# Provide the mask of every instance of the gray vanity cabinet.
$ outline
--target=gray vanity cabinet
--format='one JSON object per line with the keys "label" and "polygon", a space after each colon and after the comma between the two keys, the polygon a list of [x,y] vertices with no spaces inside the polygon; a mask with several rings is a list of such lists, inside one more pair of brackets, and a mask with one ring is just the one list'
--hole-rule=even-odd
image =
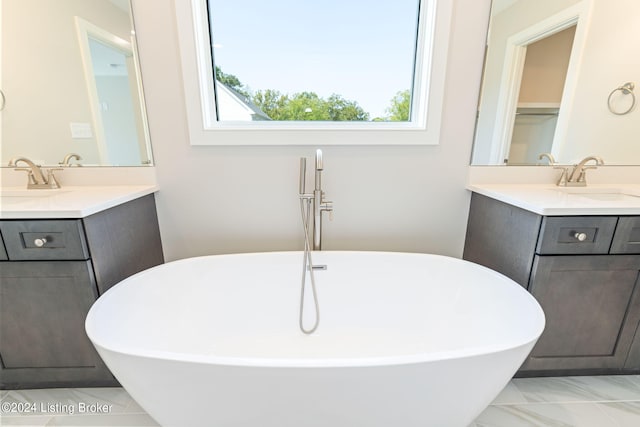
{"label": "gray vanity cabinet", "polygon": [[0,388],[71,387],[117,385],[115,380],[94,349],[84,330],[84,321],[91,306],[98,297],[116,283],[130,275],[163,262],[154,198],[149,195],[81,219],[46,219],[0,220],[0,231],[7,259],[0,262]]}
{"label": "gray vanity cabinet", "polygon": [[2,236],[0,232],[0,261],[5,261],[8,259]]}
{"label": "gray vanity cabinet", "polygon": [[37,261],[3,263],[0,270],[0,355],[2,359],[2,385],[11,388],[20,388],[38,385],[68,385],[73,383],[112,385],[114,380],[87,338],[84,329],[84,319],[97,294],[90,261],[41,262]]}
{"label": "gray vanity cabinet", "polygon": [[640,217],[610,216],[568,216],[558,217],[542,216],[473,192],[463,258],[500,271],[525,287],[538,301],[545,312],[546,322],[545,330],[519,372],[520,376],[616,373],[640,370],[640,338],[634,341],[640,316]]}
{"label": "gray vanity cabinet", "polygon": [[640,291],[638,281],[640,269],[640,256],[625,255],[621,256],[604,255],[540,256],[536,255],[528,290],[538,301],[545,312],[546,322],[545,331],[521,369],[528,371],[608,369],[617,370],[624,366],[640,316]]}
{"label": "gray vanity cabinet", "polygon": [[619,218],[615,235],[612,242],[610,253],[615,254],[640,254],[640,217],[636,216],[625,216]]}

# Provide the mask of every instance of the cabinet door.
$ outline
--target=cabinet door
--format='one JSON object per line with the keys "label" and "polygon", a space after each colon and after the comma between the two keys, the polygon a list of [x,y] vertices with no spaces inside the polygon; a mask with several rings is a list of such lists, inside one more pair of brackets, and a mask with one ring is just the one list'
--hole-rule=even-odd
{"label": "cabinet door", "polygon": [[4,242],[2,236],[1,231],[0,234],[0,261],[3,261],[8,259],[8,257],[6,251]]}
{"label": "cabinet door", "polygon": [[87,261],[36,261],[30,262],[0,262],[0,354],[2,365],[0,372],[0,382],[9,387],[18,384],[47,384],[70,379],[81,380],[86,373],[88,379],[96,379],[96,368],[103,372],[98,375],[104,377],[106,369],[85,333],[84,326],[85,317],[97,294],[91,263]]}
{"label": "cabinet door", "polygon": [[621,217],[620,216],[611,248],[610,253],[623,254],[640,254],[640,217],[636,216],[632,216],[630,217]]}
{"label": "cabinet door", "polygon": [[637,374],[640,370],[640,326],[636,331],[631,347],[629,354],[626,360],[624,368],[631,373]]}
{"label": "cabinet door", "polygon": [[521,370],[557,370],[622,369],[636,328],[640,317],[640,294],[638,282],[640,267],[640,257],[636,256],[535,256],[529,290],[542,306],[546,317],[545,330]]}
{"label": "cabinet door", "polygon": [[463,255],[463,259],[486,266],[507,276],[526,288],[529,280],[533,257],[542,217],[533,213],[474,192],[472,195]]}
{"label": "cabinet door", "polygon": [[142,270],[155,266],[164,262],[155,204],[154,194],[146,196],[92,215],[84,219],[84,223],[87,239],[93,262],[99,293],[103,294],[112,286],[124,279]]}

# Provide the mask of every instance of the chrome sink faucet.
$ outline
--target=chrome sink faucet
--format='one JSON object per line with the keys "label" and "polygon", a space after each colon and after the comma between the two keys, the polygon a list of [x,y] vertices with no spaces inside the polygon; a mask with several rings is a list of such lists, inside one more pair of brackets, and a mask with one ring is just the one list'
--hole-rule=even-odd
{"label": "chrome sink faucet", "polygon": [[[8,167],[14,167],[16,171],[26,171],[28,174],[28,180],[27,189],[56,189],[61,187],[54,175],[54,170],[62,170],[59,168],[49,169],[45,169],[47,176],[45,177],[41,168],[32,161],[24,157],[20,157],[9,160]],[[18,163],[25,163],[28,167],[19,167]]]}
{"label": "chrome sink faucet", "polygon": [[77,161],[83,160],[81,156],[75,153],[70,153],[66,155],[65,154],[64,160],[58,163],[62,166],[83,166],[79,163],[71,164],[71,160],[74,159]]}
{"label": "chrome sink faucet", "polygon": [[[556,167],[564,170],[563,171],[557,185],[560,186],[581,187],[587,185],[586,180],[586,171],[589,169],[595,169],[599,166],[604,165],[604,161],[599,156],[587,156],[576,165],[574,165],[573,170],[569,174],[569,168],[565,167]],[[590,166],[586,166],[589,161],[594,161],[596,165]]]}
{"label": "chrome sink faucet", "polygon": [[539,160],[547,159],[549,165],[553,165],[557,164],[557,163],[554,157],[551,153],[548,153],[544,152],[546,153],[541,153],[538,157]]}
{"label": "chrome sink faucet", "polygon": [[301,199],[311,199],[313,202],[313,250],[321,250],[322,244],[322,216],[323,212],[329,212],[332,216],[333,208],[333,202],[325,200],[325,194],[322,188],[322,180],[323,162],[322,151],[317,148],[315,159],[315,183],[313,193],[305,193],[306,171],[306,158],[300,158],[300,179],[299,194]]}

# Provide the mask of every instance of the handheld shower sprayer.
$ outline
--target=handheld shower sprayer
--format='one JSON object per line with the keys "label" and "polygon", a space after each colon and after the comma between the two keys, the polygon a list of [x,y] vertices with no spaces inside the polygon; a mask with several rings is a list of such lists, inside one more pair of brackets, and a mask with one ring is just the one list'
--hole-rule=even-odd
{"label": "handheld shower sprayer", "polygon": [[317,149],[316,152],[316,159],[315,157],[316,163],[316,170],[318,171],[322,171],[323,169],[323,162],[322,151],[319,149]]}
{"label": "handheld shower sprayer", "polygon": [[306,160],[305,156],[300,158],[299,179],[299,195],[302,196],[305,194],[306,180]]}
{"label": "handheld shower sprayer", "polygon": [[[322,192],[322,178],[323,164],[322,151],[319,149],[316,150],[315,165],[315,191],[319,191]],[[321,201],[316,194],[316,204],[320,203]],[[318,196],[322,197],[322,193]]]}
{"label": "handheld shower sprayer", "polygon": [[[314,267],[312,259],[312,250],[321,250],[322,214],[323,210],[331,212],[333,208],[332,202],[324,200],[324,192],[321,185],[321,176],[323,169],[323,164],[322,151],[317,149],[315,159],[315,182],[314,191],[310,193],[306,193],[306,158],[300,158],[299,182],[299,191],[300,205],[304,237],[304,249],[299,317],[299,326],[301,331],[306,334],[311,334],[318,328],[320,315],[318,299],[315,283]],[[315,319],[312,327],[308,329],[304,326],[303,319],[307,271],[310,276],[313,303],[315,310]],[[313,243],[311,243],[310,235],[310,222],[313,221]]]}

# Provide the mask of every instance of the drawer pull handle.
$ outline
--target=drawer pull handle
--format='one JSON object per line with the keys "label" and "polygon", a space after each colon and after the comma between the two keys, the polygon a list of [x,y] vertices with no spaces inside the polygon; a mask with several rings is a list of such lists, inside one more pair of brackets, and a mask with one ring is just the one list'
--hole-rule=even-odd
{"label": "drawer pull handle", "polygon": [[574,236],[577,240],[581,242],[586,240],[587,236],[587,234],[583,232],[576,232],[575,231]]}
{"label": "drawer pull handle", "polygon": [[44,246],[47,242],[47,238],[45,237],[41,237],[43,238],[36,238],[34,241],[34,245],[39,248],[44,247]]}

